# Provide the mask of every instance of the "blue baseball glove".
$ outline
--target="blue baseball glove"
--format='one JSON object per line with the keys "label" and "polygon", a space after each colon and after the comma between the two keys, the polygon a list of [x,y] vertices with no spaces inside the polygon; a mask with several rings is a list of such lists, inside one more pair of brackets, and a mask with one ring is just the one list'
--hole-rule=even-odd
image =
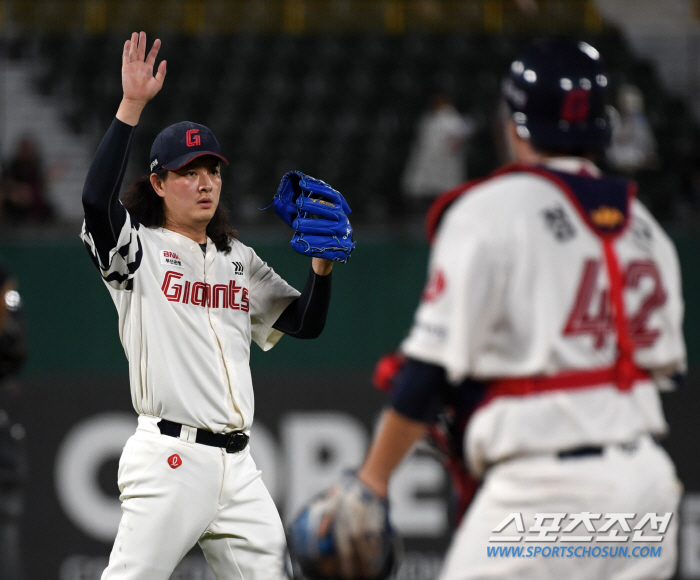
{"label": "blue baseball glove", "polygon": [[293,171],[285,174],[271,204],[275,212],[284,222],[295,230],[291,243],[292,248],[300,254],[346,263],[355,246],[352,227],[347,216],[351,211],[343,196],[326,183],[297,171]]}

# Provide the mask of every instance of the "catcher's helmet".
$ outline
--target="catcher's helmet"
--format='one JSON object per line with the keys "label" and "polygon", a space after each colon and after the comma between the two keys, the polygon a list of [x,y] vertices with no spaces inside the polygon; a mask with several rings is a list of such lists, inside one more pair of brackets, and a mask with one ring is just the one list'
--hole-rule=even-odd
{"label": "catcher's helmet", "polygon": [[608,78],[597,50],[587,43],[565,38],[548,38],[535,41],[522,55],[511,63],[509,74],[503,84],[503,94],[509,106],[520,137],[527,139],[538,149],[546,152],[579,153],[597,152],[609,143],[611,135],[610,120],[606,112]]}

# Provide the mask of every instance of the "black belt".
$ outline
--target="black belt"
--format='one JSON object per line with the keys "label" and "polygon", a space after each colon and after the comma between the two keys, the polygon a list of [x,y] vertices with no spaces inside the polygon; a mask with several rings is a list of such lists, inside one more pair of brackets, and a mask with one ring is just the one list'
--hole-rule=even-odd
{"label": "black belt", "polygon": [[[225,449],[227,453],[236,453],[242,451],[248,444],[249,440],[249,436],[242,431],[235,431],[231,433],[223,434],[216,434],[206,430],[197,428],[195,442],[206,445]],[[162,418],[158,423],[161,434],[177,438],[180,438],[182,425]]]}
{"label": "black belt", "polygon": [[[565,459],[598,456],[602,456],[605,448],[602,446],[582,446],[576,448],[560,451],[556,454],[559,459]],[[638,447],[638,441],[634,441],[632,442],[618,443],[616,445],[619,449],[628,453],[632,453],[636,451]]]}
{"label": "black belt", "polygon": [[557,457],[561,459],[577,458],[581,457],[592,456],[602,456],[604,449],[602,446],[583,446],[575,448],[558,452]]}

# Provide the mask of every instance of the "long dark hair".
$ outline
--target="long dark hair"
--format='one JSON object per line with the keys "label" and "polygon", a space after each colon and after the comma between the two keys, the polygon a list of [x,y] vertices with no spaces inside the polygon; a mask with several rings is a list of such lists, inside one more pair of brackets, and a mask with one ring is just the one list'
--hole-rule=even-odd
{"label": "long dark hair", "polygon": [[[132,183],[121,197],[122,204],[133,217],[141,224],[146,227],[164,227],[166,222],[163,199],[156,193],[151,184],[149,176],[144,176]],[[231,249],[231,243],[233,239],[238,239],[238,234],[229,223],[230,216],[228,210],[220,198],[217,208],[206,229],[206,234],[214,243],[218,251],[228,254]],[[161,180],[166,180],[168,171],[163,168],[156,173]]]}

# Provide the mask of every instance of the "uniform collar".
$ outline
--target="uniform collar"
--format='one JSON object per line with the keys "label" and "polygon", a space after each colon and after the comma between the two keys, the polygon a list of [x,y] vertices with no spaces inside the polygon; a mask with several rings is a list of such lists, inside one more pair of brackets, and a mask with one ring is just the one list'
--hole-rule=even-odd
{"label": "uniform collar", "polygon": [[[199,244],[190,238],[172,230],[167,229],[160,226],[159,231],[165,234],[171,235],[175,236],[179,238],[184,242],[191,244],[195,244],[198,246]],[[209,236],[207,236],[206,241],[207,245],[211,245],[213,243]]]}
{"label": "uniform collar", "polygon": [[597,178],[602,176],[602,172],[594,163],[587,159],[579,157],[551,157],[544,160],[542,164],[549,169],[561,172],[593,177]]}

